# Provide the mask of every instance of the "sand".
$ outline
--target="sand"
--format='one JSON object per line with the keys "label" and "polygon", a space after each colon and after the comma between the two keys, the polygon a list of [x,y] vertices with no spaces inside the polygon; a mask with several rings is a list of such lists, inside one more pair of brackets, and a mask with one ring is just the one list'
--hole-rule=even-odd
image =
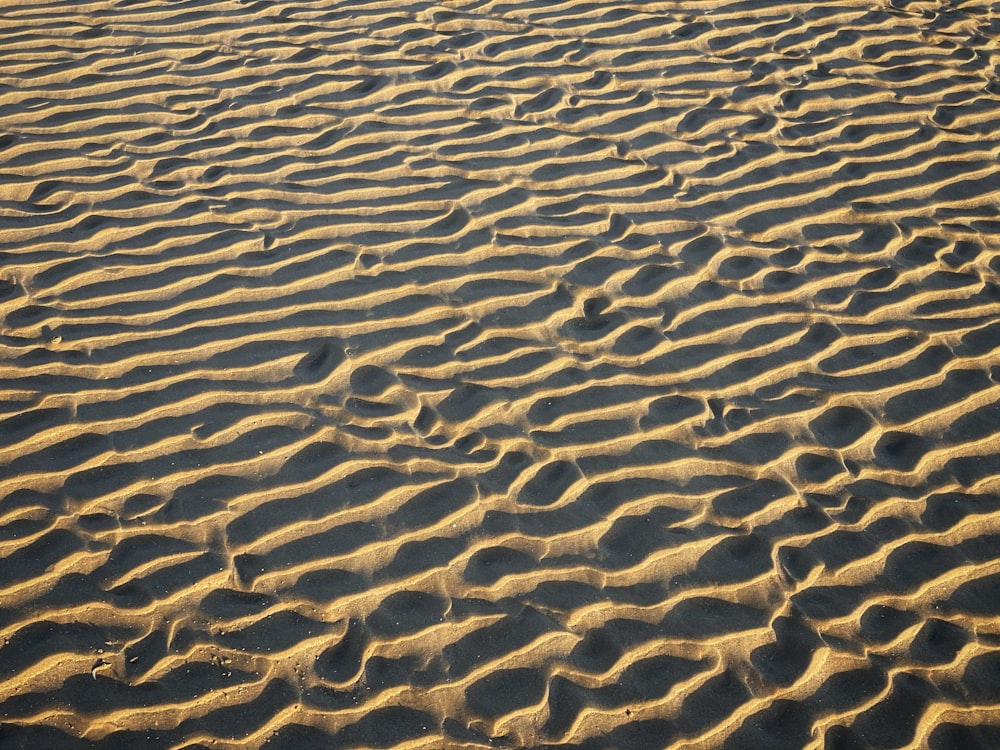
{"label": "sand", "polygon": [[0,747],[43,748],[934,748],[1000,748],[1000,7],[994,2],[628,2],[236,0],[7,1],[0,19]]}

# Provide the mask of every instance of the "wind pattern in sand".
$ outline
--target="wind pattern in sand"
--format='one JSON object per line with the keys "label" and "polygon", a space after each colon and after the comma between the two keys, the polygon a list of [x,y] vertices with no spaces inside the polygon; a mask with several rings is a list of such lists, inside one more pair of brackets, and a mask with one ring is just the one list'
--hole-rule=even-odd
{"label": "wind pattern in sand", "polygon": [[148,747],[971,748],[1000,747],[1000,3],[891,0],[698,2],[213,0],[7,1],[0,22],[0,747]]}

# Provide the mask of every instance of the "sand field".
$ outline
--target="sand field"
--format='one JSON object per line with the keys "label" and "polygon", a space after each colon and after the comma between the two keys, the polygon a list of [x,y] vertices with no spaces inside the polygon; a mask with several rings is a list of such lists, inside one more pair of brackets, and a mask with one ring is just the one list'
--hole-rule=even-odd
{"label": "sand field", "polygon": [[890,0],[637,2],[425,0],[8,0],[0,9],[0,748],[580,748],[585,749],[1000,748],[1000,3]]}

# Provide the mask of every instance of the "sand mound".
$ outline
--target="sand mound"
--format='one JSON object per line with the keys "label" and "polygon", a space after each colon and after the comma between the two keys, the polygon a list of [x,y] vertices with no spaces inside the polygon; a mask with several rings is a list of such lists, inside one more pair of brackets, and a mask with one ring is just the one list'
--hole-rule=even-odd
{"label": "sand mound", "polygon": [[73,3],[12,0],[0,16],[0,747],[191,747],[994,748],[1000,744],[1000,104],[997,5],[956,2],[388,2],[184,0]]}

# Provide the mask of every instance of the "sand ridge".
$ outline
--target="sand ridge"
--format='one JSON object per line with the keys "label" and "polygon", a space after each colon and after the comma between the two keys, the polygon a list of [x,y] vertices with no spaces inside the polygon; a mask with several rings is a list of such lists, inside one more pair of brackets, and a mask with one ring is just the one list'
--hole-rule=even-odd
{"label": "sand ridge", "polygon": [[993,748],[1000,744],[1000,458],[1000,124],[996,3],[880,2],[387,2],[186,0],[64,4],[15,0],[0,11],[0,746],[65,747]]}

